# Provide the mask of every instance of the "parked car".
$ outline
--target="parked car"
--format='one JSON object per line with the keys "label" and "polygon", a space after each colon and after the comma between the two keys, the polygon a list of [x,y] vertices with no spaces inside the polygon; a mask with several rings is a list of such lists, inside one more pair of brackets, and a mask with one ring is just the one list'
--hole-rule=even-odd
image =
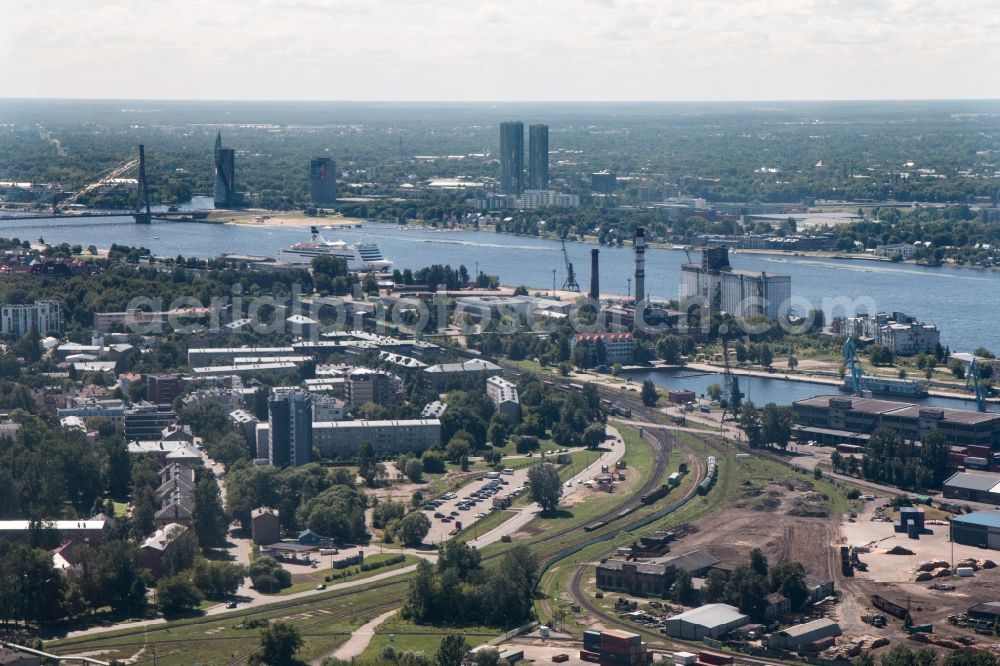
{"label": "parked car", "polygon": [[321,584],[317,584],[315,588],[317,590],[324,590],[326,589],[326,585],[323,583],[319,583]]}

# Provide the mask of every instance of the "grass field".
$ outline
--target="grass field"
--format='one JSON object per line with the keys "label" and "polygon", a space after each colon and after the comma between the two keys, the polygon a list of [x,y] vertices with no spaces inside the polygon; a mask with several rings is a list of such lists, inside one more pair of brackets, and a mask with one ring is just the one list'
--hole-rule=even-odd
{"label": "grass field", "polygon": [[[293,583],[290,587],[282,589],[276,596],[277,597],[312,589],[319,583],[325,583],[331,586],[351,581],[361,580],[397,569],[405,568],[418,562],[419,558],[410,554],[404,554],[405,561],[369,571],[362,571],[360,565],[351,566],[339,570],[322,567],[309,574],[309,579]],[[398,557],[399,553],[388,552],[390,553],[370,555],[364,559],[367,564],[372,564],[385,561],[391,557]],[[328,582],[324,579],[329,575],[333,575],[333,580]]]}
{"label": "grass field", "polygon": [[349,595],[338,593],[319,594],[284,608],[265,608],[233,612],[209,618],[194,618],[148,627],[146,631],[139,629],[125,629],[100,635],[85,643],[72,639],[46,642],[45,649],[60,654],[92,653],[103,660],[126,659],[142,651],[139,661],[151,661],[155,649],[156,663],[164,666],[200,664],[205,666],[228,664],[259,644],[260,628],[246,627],[243,622],[249,617],[260,620],[280,620],[296,625],[304,635],[305,646],[298,656],[306,661],[325,655],[345,641],[353,630],[387,609],[389,604],[402,600],[406,587],[404,583],[356,591]]}
{"label": "grass field", "polygon": [[471,648],[480,645],[500,635],[504,630],[500,628],[473,626],[453,627],[455,628],[419,625],[395,616],[377,628],[370,644],[360,658],[362,660],[374,660],[379,658],[386,646],[391,645],[397,653],[405,651],[421,652],[433,659],[442,639],[451,632],[462,635]]}

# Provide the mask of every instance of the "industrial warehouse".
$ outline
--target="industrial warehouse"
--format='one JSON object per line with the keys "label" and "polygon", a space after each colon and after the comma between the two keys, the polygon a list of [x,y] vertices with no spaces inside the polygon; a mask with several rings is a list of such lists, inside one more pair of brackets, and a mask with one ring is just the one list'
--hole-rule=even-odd
{"label": "industrial warehouse", "polygon": [[721,564],[719,560],[705,550],[695,550],[678,555],[652,558],[642,561],[615,559],[609,559],[597,566],[597,585],[599,589],[618,591],[644,595],[660,596],[666,593],[674,581],[679,570],[686,571],[694,577],[704,576],[712,567]]}
{"label": "industrial warehouse", "polygon": [[840,434],[845,443],[862,443],[866,441],[858,433],[870,434],[880,427],[890,428],[906,440],[919,441],[928,431],[936,429],[943,432],[950,443],[963,446],[982,446],[991,447],[1000,443],[1000,414],[927,406],[901,402],[839,395],[820,395],[793,402],[793,410],[799,433],[810,436],[814,432],[826,436]]}
{"label": "industrial warehouse", "polygon": [[944,481],[943,492],[945,498],[980,502],[1000,505],[1000,475],[981,474],[965,472],[957,472]]}
{"label": "industrial warehouse", "polygon": [[1000,511],[978,511],[966,515],[954,517],[951,522],[951,533],[953,541],[958,544],[989,548],[1000,551]]}

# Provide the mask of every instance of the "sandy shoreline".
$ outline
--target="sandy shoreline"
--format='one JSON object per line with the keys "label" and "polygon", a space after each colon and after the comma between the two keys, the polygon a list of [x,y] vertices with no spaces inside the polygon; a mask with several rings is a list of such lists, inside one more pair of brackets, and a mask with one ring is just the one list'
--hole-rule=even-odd
{"label": "sandy shoreline", "polygon": [[308,216],[300,212],[238,211],[220,211],[211,213],[207,222],[238,226],[273,227],[305,227],[316,226],[321,227],[348,228],[361,226],[366,220],[359,218],[349,218],[341,216]]}

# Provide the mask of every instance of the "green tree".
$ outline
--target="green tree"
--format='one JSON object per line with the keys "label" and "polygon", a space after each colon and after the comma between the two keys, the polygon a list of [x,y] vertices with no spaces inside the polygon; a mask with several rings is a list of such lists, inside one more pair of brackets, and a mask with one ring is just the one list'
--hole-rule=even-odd
{"label": "green tree", "polygon": [[722,388],[720,384],[716,383],[711,383],[706,389],[706,393],[711,400],[715,401],[719,401],[722,396]]}
{"label": "green tree", "polygon": [[674,597],[680,604],[687,606],[694,605],[697,599],[697,592],[694,587],[691,575],[688,571],[682,569],[677,572],[677,575],[671,589]]}
{"label": "green tree", "polygon": [[530,483],[531,498],[541,506],[544,512],[549,513],[555,510],[562,495],[562,484],[555,466],[543,463],[531,467],[528,472],[528,479]]}
{"label": "green tree", "polygon": [[420,459],[414,457],[407,461],[405,468],[403,472],[411,482],[418,483],[422,481],[422,477],[424,466]]}
{"label": "green tree", "polygon": [[294,625],[284,622],[271,622],[261,633],[261,657],[267,666],[292,666],[295,662],[295,655],[303,647],[304,642],[299,631]]}
{"label": "green tree", "polygon": [[138,538],[142,538],[149,534],[153,531],[155,515],[157,508],[154,492],[149,486],[143,485],[133,492],[131,522],[134,535]]}
{"label": "green tree", "polygon": [[739,414],[740,426],[746,436],[748,445],[752,448],[758,448],[762,446],[764,442],[760,414],[752,402],[747,401],[741,408]]}
{"label": "green tree", "polygon": [[653,382],[647,379],[643,382],[641,390],[641,397],[643,404],[647,407],[654,407],[658,401],[659,397],[658,392]]}
{"label": "green tree", "polygon": [[248,573],[254,587],[259,591],[266,594],[272,594],[287,586],[291,585],[291,574],[282,568],[277,561],[269,557],[259,557],[250,564]]}
{"label": "green tree", "polygon": [[464,638],[461,634],[448,634],[442,640],[435,656],[436,666],[462,666],[468,652],[468,646]]}
{"label": "green tree", "polygon": [[199,543],[203,547],[213,547],[225,545],[228,522],[222,503],[219,488],[214,475],[209,469],[199,474],[200,478],[196,483],[194,499],[193,527]]}
{"label": "green tree", "polygon": [[174,615],[192,610],[198,606],[203,598],[201,592],[188,575],[182,574],[161,578],[156,587],[156,594],[157,604],[161,612],[165,615]]}
{"label": "green tree", "polygon": [[583,437],[583,444],[589,449],[596,449],[604,442],[606,437],[604,425],[595,423],[589,426],[584,430]]}
{"label": "green tree", "polygon": [[996,657],[991,654],[977,650],[973,650],[968,648],[957,649],[947,653],[943,661],[943,666],[997,666],[999,662]]}
{"label": "green tree", "polygon": [[792,417],[790,408],[778,406],[774,403],[768,403],[764,408],[761,415],[761,430],[763,442],[769,446],[777,446],[785,450],[791,438]]}
{"label": "green tree", "polygon": [[397,521],[403,518],[406,514],[406,507],[403,503],[390,500],[380,502],[374,507],[372,521],[373,526],[380,529],[385,527],[393,521]]}
{"label": "green tree", "polygon": [[751,549],[750,558],[750,567],[753,572],[760,576],[764,577],[768,576],[769,564],[766,556],[761,549],[757,548]]}
{"label": "green tree", "polygon": [[916,666],[915,656],[912,650],[900,643],[894,643],[889,650],[883,653],[880,659],[880,666]]}
{"label": "green tree", "polygon": [[370,442],[365,441],[360,446],[357,453],[358,473],[369,487],[374,484],[376,474],[376,467],[377,461],[374,449]]}
{"label": "green tree", "polygon": [[796,562],[773,566],[770,571],[770,587],[772,592],[779,592],[789,599],[792,609],[797,610],[802,607],[808,597],[808,589],[805,582],[806,574],[803,564]]}
{"label": "green tree", "polygon": [[874,345],[869,348],[869,357],[872,364],[878,366],[888,366],[893,364],[894,360],[894,353],[889,349],[880,345]]}
{"label": "green tree", "polygon": [[701,591],[702,600],[706,603],[718,603],[725,599],[726,580],[725,576],[721,571],[713,570],[708,575],[704,586]]}
{"label": "green tree", "polygon": [[522,454],[537,450],[540,448],[540,442],[536,437],[532,436],[522,435],[515,440],[515,449],[517,453]]}
{"label": "green tree", "polygon": [[770,368],[773,363],[773,354],[769,345],[762,343],[758,356],[760,363],[763,367]]}
{"label": "green tree", "polygon": [[209,598],[220,599],[228,597],[236,593],[246,577],[246,569],[241,565],[235,563],[223,561],[211,561],[200,557],[195,563],[192,573],[192,581],[204,595]]}
{"label": "green tree", "polygon": [[854,666],[875,666],[875,662],[874,658],[871,653],[866,651],[861,653],[853,662]]}
{"label": "green tree", "polygon": [[415,547],[420,545],[430,530],[431,525],[430,521],[422,511],[415,511],[408,514],[401,519],[398,526],[397,531],[404,544],[410,547]]}

